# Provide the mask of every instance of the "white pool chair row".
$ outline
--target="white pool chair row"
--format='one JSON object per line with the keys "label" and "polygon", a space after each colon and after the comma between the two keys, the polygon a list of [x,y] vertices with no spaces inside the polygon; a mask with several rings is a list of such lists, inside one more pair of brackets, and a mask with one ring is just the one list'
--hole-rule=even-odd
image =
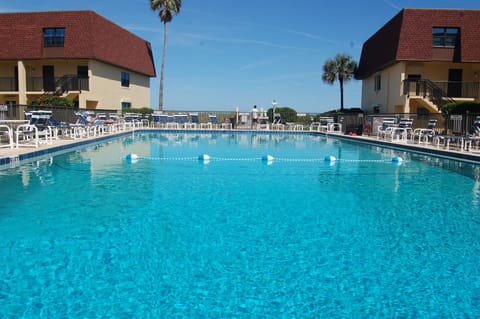
{"label": "white pool chair row", "polygon": [[341,123],[336,123],[333,117],[320,117],[318,122],[312,122],[310,125],[309,130],[312,131],[329,132],[340,132],[342,131],[342,127]]}
{"label": "white pool chair row", "polygon": [[211,114],[207,117],[209,118],[208,122],[201,122],[198,113],[180,114],[169,115],[162,113],[152,113],[152,127],[156,128],[175,129],[232,129],[232,123],[228,122],[222,123],[219,122],[217,117],[215,114]]}
{"label": "white pool chair row", "polygon": [[40,144],[52,144],[55,139],[77,139],[93,137],[123,131],[131,128],[146,126],[143,120],[138,121],[137,124],[130,124],[122,119],[117,120],[102,118],[101,114],[97,117],[89,121],[86,114],[76,113],[77,117],[77,123],[72,123],[60,122],[55,119],[51,110],[41,110],[37,111],[25,112],[25,116],[27,117],[28,121],[12,121],[11,126],[4,124],[0,125],[0,147],[18,148],[23,147],[33,147],[38,148]]}

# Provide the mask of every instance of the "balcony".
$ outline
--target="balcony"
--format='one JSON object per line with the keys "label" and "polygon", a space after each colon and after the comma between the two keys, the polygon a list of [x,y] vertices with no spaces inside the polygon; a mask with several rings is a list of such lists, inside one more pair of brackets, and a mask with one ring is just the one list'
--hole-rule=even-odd
{"label": "balcony", "polygon": [[446,103],[455,101],[456,100],[480,100],[479,82],[440,81],[431,81],[427,79],[408,79],[403,81],[403,95],[410,97],[420,97],[430,100],[440,108],[442,106]]}
{"label": "balcony", "polygon": [[0,91],[3,92],[14,92],[18,91],[18,82],[16,78],[12,77],[11,78],[7,77],[1,77],[0,80]]}
{"label": "balcony", "polygon": [[[81,78],[76,75],[65,75],[61,77],[50,78],[52,79],[41,77],[27,77],[26,81],[27,91],[30,92],[55,92],[59,87],[63,92],[74,91],[83,91],[81,90],[89,91],[89,78]],[[18,92],[18,82],[17,78],[13,77],[9,78],[3,76],[0,80],[0,92]]]}
{"label": "balcony", "polygon": [[63,92],[89,90],[89,79],[75,75],[65,75],[61,77],[50,78],[38,77],[27,77],[27,91],[32,92],[58,92],[58,90],[61,90],[61,95]]}
{"label": "balcony", "polygon": [[456,98],[471,99],[480,99],[479,91],[480,83],[478,82],[463,82],[441,81],[419,80],[412,80],[408,79],[403,81],[403,94],[409,96],[421,96],[425,97],[430,95],[432,89],[442,93],[446,97],[454,99]]}

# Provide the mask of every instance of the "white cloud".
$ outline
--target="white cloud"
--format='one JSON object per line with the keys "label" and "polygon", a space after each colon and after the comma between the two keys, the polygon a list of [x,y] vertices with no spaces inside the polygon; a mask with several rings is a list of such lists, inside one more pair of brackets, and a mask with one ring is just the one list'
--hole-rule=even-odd
{"label": "white cloud", "polygon": [[262,46],[284,49],[298,49],[297,47],[284,45],[261,40],[249,39],[236,38],[220,37],[205,36],[205,35],[189,33],[178,33],[177,36],[182,36],[186,38],[190,38],[198,40],[207,41],[226,43],[250,44]]}
{"label": "white cloud", "polygon": [[391,1],[387,0],[383,0],[385,4],[386,4],[391,7],[397,10],[401,10],[402,8],[392,3]]}

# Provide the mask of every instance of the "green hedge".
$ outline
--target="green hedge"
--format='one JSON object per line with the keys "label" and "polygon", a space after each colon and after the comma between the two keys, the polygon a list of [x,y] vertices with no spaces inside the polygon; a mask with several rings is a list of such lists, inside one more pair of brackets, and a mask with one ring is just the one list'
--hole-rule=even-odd
{"label": "green hedge", "polygon": [[[281,122],[284,124],[288,122],[292,122],[293,123],[297,121],[297,113],[294,109],[287,107],[279,107],[275,108],[275,113],[279,113],[281,117]],[[269,118],[271,122],[273,118],[273,108],[269,108],[267,111],[267,115]]]}
{"label": "green hedge", "polygon": [[480,115],[480,103],[478,102],[459,102],[461,103],[451,102],[453,103],[448,103],[444,105],[441,109],[441,112],[445,114],[458,114],[475,113],[479,113]]}

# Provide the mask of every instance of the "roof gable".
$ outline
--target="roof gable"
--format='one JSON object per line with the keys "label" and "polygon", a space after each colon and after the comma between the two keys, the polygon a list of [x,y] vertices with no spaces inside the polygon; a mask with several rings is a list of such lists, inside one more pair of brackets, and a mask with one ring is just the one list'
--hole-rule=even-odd
{"label": "roof gable", "polygon": [[460,31],[460,45],[458,49],[457,62],[480,62],[480,10],[440,9],[403,9],[374,35],[364,43],[362,50],[359,66],[356,77],[362,79],[390,65],[400,61],[445,61],[444,57],[440,58],[433,46],[432,31],[433,27],[458,27]]}
{"label": "roof gable", "polygon": [[[0,59],[12,59],[19,60],[53,58],[86,59],[95,59],[150,76],[156,75],[153,57],[150,43],[122,28],[92,11],[54,11],[50,12],[33,12],[0,14],[0,43],[9,43],[0,47]],[[43,45],[43,30],[47,27],[65,27],[65,41],[63,50],[57,50],[46,55]]]}
{"label": "roof gable", "polygon": [[403,19],[403,10],[393,18],[386,24],[364,43],[357,71],[356,72],[356,77],[360,78],[361,75],[368,73],[379,68],[383,68],[392,63],[395,58],[398,47],[401,27]]}

